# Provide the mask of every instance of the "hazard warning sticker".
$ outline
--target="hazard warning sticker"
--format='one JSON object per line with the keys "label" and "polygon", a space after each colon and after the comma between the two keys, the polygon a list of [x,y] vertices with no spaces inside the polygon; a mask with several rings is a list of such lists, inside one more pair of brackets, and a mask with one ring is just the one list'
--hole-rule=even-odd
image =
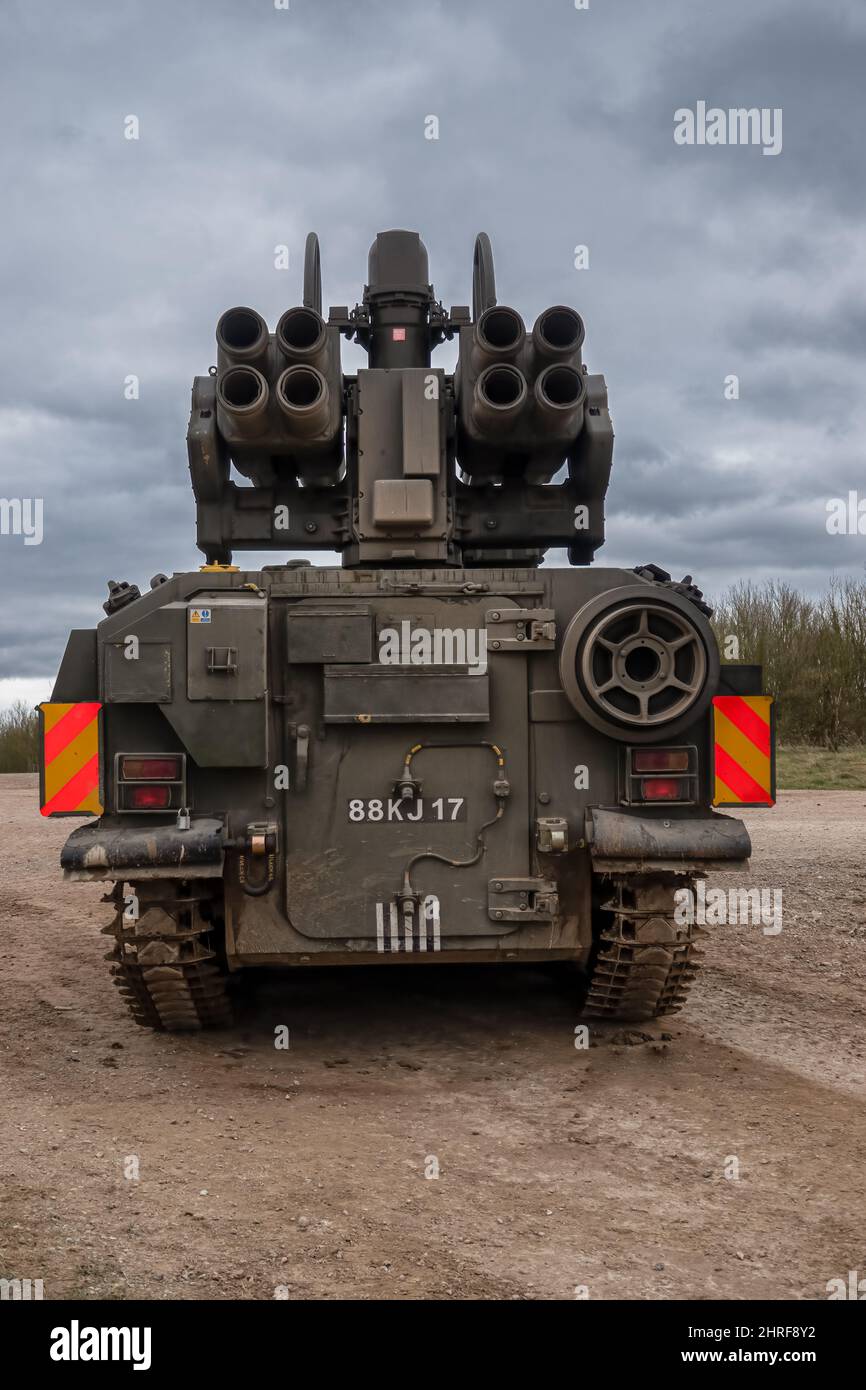
{"label": "hazard warning sticker", "polygon": [[753,696],[716,696],[713,700],[713,756],[714,806],[772,806],[775,801],[775,768],[773,714],[773,697],[765,695]]}
{"label": "hazard warning sticker", "polygon": [[62,815],[101,815],[103,808],[100,792],[100,713],[102,706],[97,702],[59,703],[46,702],[39,706],[42,744],[40,763],[41,812],[43,816]]}
{"label": "hazard warning sticker", "polygon": [[189,614],[189,622],[195,624],[207,624],[211,623],[211,608],[191,608]]}

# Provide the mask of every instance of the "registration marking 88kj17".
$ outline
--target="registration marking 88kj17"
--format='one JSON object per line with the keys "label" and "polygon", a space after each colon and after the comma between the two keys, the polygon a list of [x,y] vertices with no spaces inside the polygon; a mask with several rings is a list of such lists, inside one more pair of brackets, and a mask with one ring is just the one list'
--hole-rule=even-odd
{"label": "registration marking 88kj17", "polygon": [[437,822],[458,822],[467,820],[465,798],[458,797],[419,798],[410,800],[395,797],[391,798],[353,798],[348,801],[348,819],[352,823]]}

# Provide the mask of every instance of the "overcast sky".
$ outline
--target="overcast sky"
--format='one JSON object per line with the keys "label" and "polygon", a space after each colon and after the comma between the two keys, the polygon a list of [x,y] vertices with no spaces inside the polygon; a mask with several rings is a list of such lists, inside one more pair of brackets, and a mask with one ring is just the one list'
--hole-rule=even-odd
{"label": "overcast sky", "polygon": [[[98,622],[108,577],[148,584],[151,574],[198,567],[184,440],[192,378],[214,360],[213,327],[222,308],[249,302],[271,322],[299,298],[304,236],[311,228],[321,236],[325,304],[356,303],[363,287],[368,246],[377,230],[399,225],[421,231],[437,295],[447,304],[469,302],[474,234],[487,229],[493,241],[500,301],[518,307],[528,324],[550,302],[574,303],[588,323],[584,361],[606,375],[617,437],[601,565],[654,561],[716,593],[737,579],[779,576],[817,593],[834,573],[863,575],[866,537],[827,535],[827,499],[866,489],[864,361],[866,345],[866,3],[854,0],[591,0],[584,11],[568,0],[295,0],[286,11],[266,0],[5,0],[0,12],[2,245],[0,257],[0,498],[44,498],[43,544],[0,535],[0,705],[17,693],[45,697],[70,628]],[[674,143],[674,112],[702,101],[710,107],[782,108],[782,150]],[[274,268],[274,247],[289,245],[290,270]],[[140,377],[140,400],[123,398],[128,374]],[[589,269],[574,269],[574,246],[589,247]],[[739,400],[724,399],[727,375],[739,377]],[[139,118],[140,139],[123,138],[127,116]],[[439,140],[424,139],[427,116],[439,117]]]}

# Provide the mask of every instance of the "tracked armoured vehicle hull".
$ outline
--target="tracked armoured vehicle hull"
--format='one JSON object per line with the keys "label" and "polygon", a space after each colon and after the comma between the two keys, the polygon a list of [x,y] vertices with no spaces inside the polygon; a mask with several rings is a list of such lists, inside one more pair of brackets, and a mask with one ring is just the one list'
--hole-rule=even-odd
{"label": "tracked armoured vehicle hull", "polygon": [[[745,861],[750,843],[740,822],[711,809],[711,696],[720,681],[713,635],[700,610],[668,585],[621,570],[494,569],[371,571],[288,566],[267,571],[178,575],[100,625],[95,636],[95,668],[102,673],[103,765],[115,779],[105,794],[116,809],[71,834],[61,857],[68,878],[116,881],[115,974],[137,1021],[171,1029],[222,1024],[227,1018],[221,974],[245,967],[396,963],[419,966],[448,961],[573,961],[586,972],[586,1011],[604,1017],[646,1018],[680,1008],[697,959],[692,927],[675,921],[675,894],[700,873]],[[627,610],[619,641],[626,652],[674,644],[691,653],[652,697],[685,702],[685,712],[663,722],[664,747],[682,750],[678,795],[659,805],[637,800],[634,751],[660,742],[652,708],[640,719],[642,681],[624,674],[620,701],[636,722],[616,721],[599,689],[580,680],[598,618]],[[177,812],[118,812],[131,785],[124,773],[133,754],[136,762],[179,760],[178,806],[188,811],[189,825],[179,829]],[[61,672],[55,697],[74,699],[81,691],[71,654]],[[206,651],[231,648],[234,676],[207,670]],[[697,694],[679,690],[694,669],[707,673]],[[139,641],[138,661],[123,658],[132,637]]]}
{"label": "tracked armoured vehicle hull", "polygon": [[[204,565],[199,572],[155,577],[149,594],[113,582],[102,623],[72,634],[44,720],[43,813],[97,815],[70,835],[61,855],[67,879],[112,883],[111,969],[137,1023],[179,1031],[227,1024],[231,975],[246,968],[387,965],[423,968],[446,962],[571,962],[582,974],[576,1002],[587,1016],[644,1020],[680,1009],[700,955],[686,901],[697,876],[747,863],[750,847],[742,822],[713,808],[748,801],[717,757],[717,710],[773,764],[758,668],[722,666],[700,590],[650,565],[634,570],[588,567],[604,536],[603,505],[613,441],[604,380],[582,366],[583,323],[573,310],[553,305],[527,334],[517,312],[496,304],[487,238],[477,244],[472,308],[443,311],[426,282],[426,254],[415,233],[388,232],[374,242],[363,306],[322,319],[317,242],[308,242],[304,305],[283,315],[274,334],[254,311],[234,308],[220,318],[214,372],[195,381],[188,447]],[[341,568],[295,560],[249,571],[231,564],[234,548],[309,548],[338,549]],[[371,366],[350,378],[340,373],[339,334],[367,347]],[[458,337],[461,355],[454,375],[429,367],[430,348],[443,337]],[[541,566],[550,545],[566,551],[571,568]]]}

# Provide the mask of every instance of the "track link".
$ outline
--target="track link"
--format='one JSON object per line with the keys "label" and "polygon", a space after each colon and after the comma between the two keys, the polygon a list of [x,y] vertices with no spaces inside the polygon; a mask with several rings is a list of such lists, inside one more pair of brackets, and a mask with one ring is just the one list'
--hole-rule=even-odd
{"label": "track link", "polygon": [[150,899],[142,916],[130,926],[118,901],[116,920],[105,931],[115,937],[115,948],[107,955],[114,981],[136,1024],[162,1031],[193,1031],[230,1026],[232,1016],[225,975],[215,954],[206,941],[212,925],[201,918],[199,899],[174,897],[161,900]]}
{"label": "track link", "polygon": [[586,1016],[626,1021],[645,1020],[677,1012],[683,1007],[703,953],[695,946],[702,929],[674,920],[674,889],[692,887],[692,880],[685,877],[667,880],[621,877],[613,878],[614,896],[602,907],[613,919],[600,931],[583,1011]]}
{"label": "track link", "polygon": [[111,974],[135,1022],[140,1025],[167,1031],[191,1031],[230,1026],[232,1019],[224,978],[213,961],[202,960],[161,966],[144,967],[127,959],[119,960],[113,951],[109,957],[113,964]]}

